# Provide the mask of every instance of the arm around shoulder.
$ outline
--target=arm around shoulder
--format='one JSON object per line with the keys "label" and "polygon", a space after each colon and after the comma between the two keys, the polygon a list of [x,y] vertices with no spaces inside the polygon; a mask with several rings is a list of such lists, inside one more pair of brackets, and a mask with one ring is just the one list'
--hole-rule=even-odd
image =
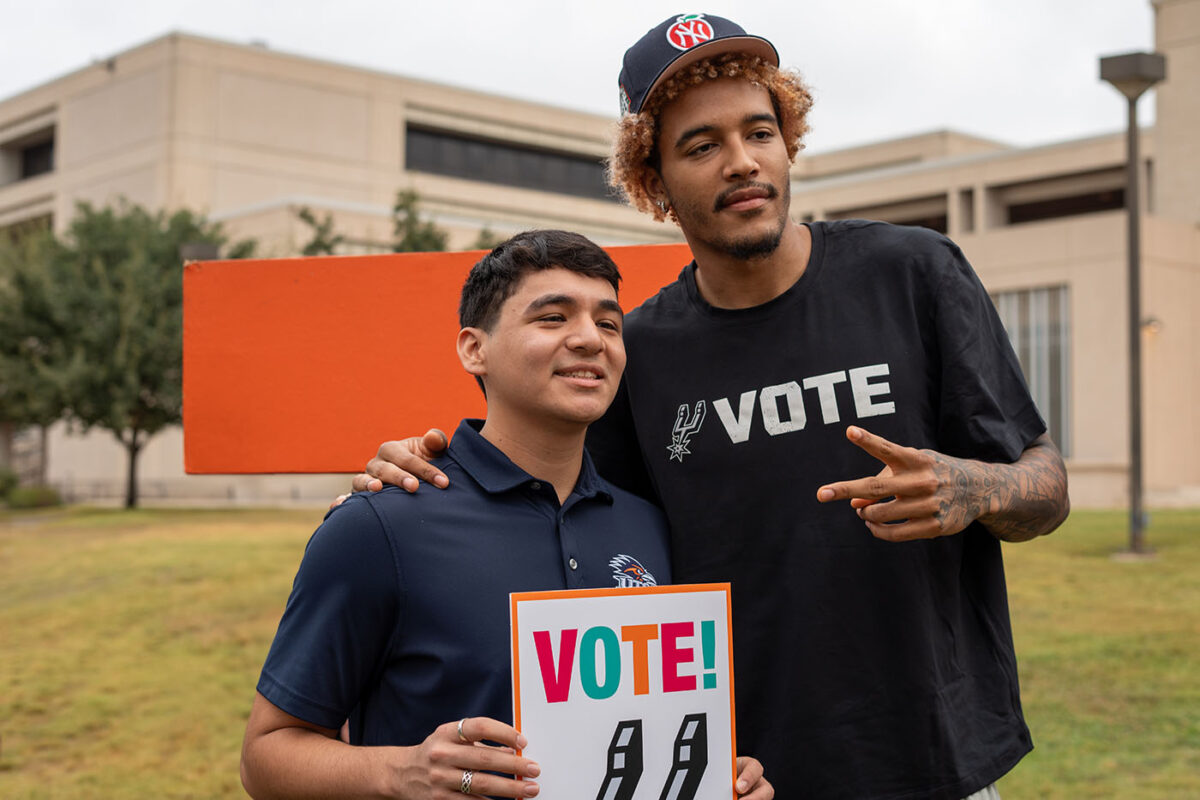
{"label": "arm around shoulder", "polygon": [[[447,476],[429,462],[434,458],[444,453],[449,444],[449,438],[441,429],[432,428],[422,436],[381,443],[376,456],[367,463],[366,472],[355,476],[352,481],[352,491],[380,491],[385,484],[399,485],[410,493],[417,491],[421,480],[442,489],[450,485]],[[344,495],[335,500],[334,505],[338,505],[344,499]]]}

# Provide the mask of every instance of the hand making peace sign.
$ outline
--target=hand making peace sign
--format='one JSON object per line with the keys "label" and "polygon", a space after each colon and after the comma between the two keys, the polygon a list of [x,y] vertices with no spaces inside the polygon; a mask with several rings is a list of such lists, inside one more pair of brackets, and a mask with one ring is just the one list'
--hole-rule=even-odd
{"label": "hand making peace sign", "polygon": [[921,450],[896,444],[856,426],[849,426],[846,433],[848,439],[884,464],[883,469],[875,476],[828,484],[818,489],[817,496],[821,503],[847,498],[875,537],[890,541],[905,541],[950,535],[960,532],[972,522],[995,510],[991,508],[1000,480],[995,468],[1001,466],[947,456],[932,450]]}

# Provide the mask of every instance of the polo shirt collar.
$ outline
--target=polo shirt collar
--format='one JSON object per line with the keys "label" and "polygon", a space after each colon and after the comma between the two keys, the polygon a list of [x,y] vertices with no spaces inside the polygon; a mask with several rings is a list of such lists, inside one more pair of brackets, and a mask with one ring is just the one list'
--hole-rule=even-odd
{"label": "polo shirt collar", "polygon": [[[488,493],[501,493],[539,480],[516,465],[502,452],[480,434],[484,421],[477,419],[462,419],[447,450],[447,454],[465,470]],[[572,493],[582,498],[596,498],[611,504],[613,498],[607,483],[599,476],[589,455],[585,449],[579,477]]]}

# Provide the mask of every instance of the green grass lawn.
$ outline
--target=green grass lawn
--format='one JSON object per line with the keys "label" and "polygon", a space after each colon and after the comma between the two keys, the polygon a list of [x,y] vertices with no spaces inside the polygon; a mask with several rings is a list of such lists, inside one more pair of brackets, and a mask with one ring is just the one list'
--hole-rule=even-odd
{"label": "green grass lawn", "polygon": [[322,516],[319,512],[216,511],[212,512],[75,510],[65,514],[45,514],[38,522],[16,516],[0,526],[0,798],[244,797],[238,776],[238,753],[254,686],[308,536]]}
{"label": "green grass lawn", "polygon": [[[254,685],[307,538],[322,516],[318,511],[77,510],[0,515],[0,798],[241,797],[237,755]],[[1200,798],[1200,511],[1155,513],[1148,536],[1160,557],[1151,563],[1116,563],[1109,557],[1124,541],[1122,514],[1076,512],[1062,530],[1041,542],[1005,547],[1026,715],[1037,747],[999,786],[1006,798]]]}
{"label": "green grass lawn", "polygon": [[1010,798],[1200,798],[1200,511],[1155,512],[1147,535],[1158,559],[1143,563],[1120,563],[1110,557],[1128,541],[1124,513],[1077,511],[1052,537],[1030,544],[1005,546],[1005,557],[1024,709],[1035,741],[1035,750],[1000,785],[1001,793]]}

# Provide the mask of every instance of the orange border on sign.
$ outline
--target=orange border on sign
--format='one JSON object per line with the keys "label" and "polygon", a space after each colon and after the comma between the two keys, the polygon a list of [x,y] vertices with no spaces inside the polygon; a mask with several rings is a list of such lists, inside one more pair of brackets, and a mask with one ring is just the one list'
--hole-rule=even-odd
{"label": "orange border on sign", "polygon": [[[737,770],[737,760],[734,665],[733,659],[732,606],[731,583],[725,582],[701,584],[676,584],[660,586],[539,591],[510,593],[511,654],[513,681],[514,727],[521,731],[520,670],[516,656],[519,649],[518,636],[518,605],[521,601],[584,598],[610,596],[625,596],[641,594],[668,594],[683,593],[724,592],[726,597],[726,607],[728,670],[731,689],[730,694],[730,718],[732,754],[731,774],[736,782]],[[732,797],[736,800],[737,795],[734,787]],[[518,750],[516,754],[521,755],[523,751]]]}

